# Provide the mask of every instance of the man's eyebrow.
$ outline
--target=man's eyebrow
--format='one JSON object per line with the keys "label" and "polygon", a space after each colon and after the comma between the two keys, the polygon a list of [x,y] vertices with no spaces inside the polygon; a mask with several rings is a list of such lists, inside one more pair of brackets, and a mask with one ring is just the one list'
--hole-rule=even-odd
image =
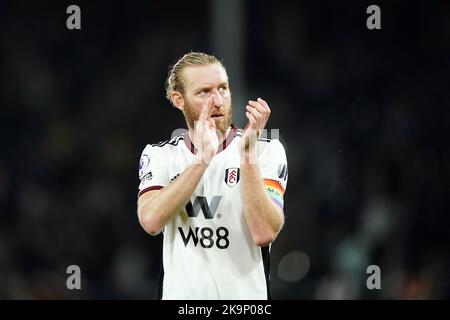
{"label": "man's eyebrow", "polygon": [[[195,88],[195,92],[196,91],[200,89],[207,89],[214,86],[213,84],[203,84],[198,86]],[[219,86],[224,86],[224,85],[228,86],[229,84],[229,82],[228,81],[224,81],[220,83]]]}
{"label": "man's eyebrow", "polygon": [[198,86],[194,88],[194,92],[202,91],[206,89],[209,89],[210,86],[204,85],[200,85],[202,86]]}

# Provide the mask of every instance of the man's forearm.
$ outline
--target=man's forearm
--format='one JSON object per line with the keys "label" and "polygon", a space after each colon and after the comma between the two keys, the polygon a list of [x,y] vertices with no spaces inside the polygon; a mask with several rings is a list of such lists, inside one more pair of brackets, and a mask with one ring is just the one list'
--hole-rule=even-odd
{"label": "man's forearm", "polygon": [[158,234],[164,227],[186,204],[190,198],[201,179],[208,165],[204,163],[195,162],[188,167],[176,180],[156,193],[148,196],[144,194],[138,199],[138,212],[140,221],[146,231],[152,234]]}
{"label": "man's forearm", "polygon": [[277,206],[266,193],[263,181],[259,171],[259,166],[255,156],[251,154],[246,154],[245,161],[242,157],[241,166],[241,190],[246,220],[252,237],[255,244],[259,246],[263,246],[267,245],[274,240],[284,224],[284,215],[282,209]]}

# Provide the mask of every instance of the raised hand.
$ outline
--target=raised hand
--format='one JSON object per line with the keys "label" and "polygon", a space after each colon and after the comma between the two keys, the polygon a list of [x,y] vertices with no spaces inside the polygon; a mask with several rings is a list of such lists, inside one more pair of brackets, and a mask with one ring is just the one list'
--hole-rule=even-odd
{"label": "raised hand", "polygon": [[271,111],[266,101],[258,97],[257,101],[249,100],[248,104],[246,107],[246,117],[250,120],[244,130],[244,132],[239,145],[239,150],[241,154],[255,151],[256,143],[258,138],[260,137],[263,130],[264,129],[270,115]]}
{"label": "raised hand", "polygon": [[203,106],[202,110],[200,114],[199,119],[195,124],[195,139],[197,150],[197,159],[201,162],[210,163],[211,160],[217,152],[219,144],[218,137],[216,133],[216,128],[215,124],[214,119],[211,118],[211,114],[215,105],[215,97],[211,96],[206,102]]}

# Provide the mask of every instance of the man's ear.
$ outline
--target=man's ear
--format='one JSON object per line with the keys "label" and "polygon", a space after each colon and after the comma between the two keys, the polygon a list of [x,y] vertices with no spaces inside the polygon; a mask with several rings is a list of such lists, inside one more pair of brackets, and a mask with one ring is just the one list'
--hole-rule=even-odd
{"label": "man's ear", "polygon": [[171,95],[171,101],[173,105],[177,108],[182,111],[184,111],[184,100],[180,92],[176,91],[173,91]]}

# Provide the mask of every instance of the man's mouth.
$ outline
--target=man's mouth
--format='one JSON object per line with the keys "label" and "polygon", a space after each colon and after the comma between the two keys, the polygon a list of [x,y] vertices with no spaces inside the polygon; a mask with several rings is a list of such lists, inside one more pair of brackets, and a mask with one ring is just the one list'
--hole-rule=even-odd
{"label": "man's mouth", "polygon": [[214,114],[216,115],[211,115],[211,118],[219,119],[223,117],[223,114]]}

